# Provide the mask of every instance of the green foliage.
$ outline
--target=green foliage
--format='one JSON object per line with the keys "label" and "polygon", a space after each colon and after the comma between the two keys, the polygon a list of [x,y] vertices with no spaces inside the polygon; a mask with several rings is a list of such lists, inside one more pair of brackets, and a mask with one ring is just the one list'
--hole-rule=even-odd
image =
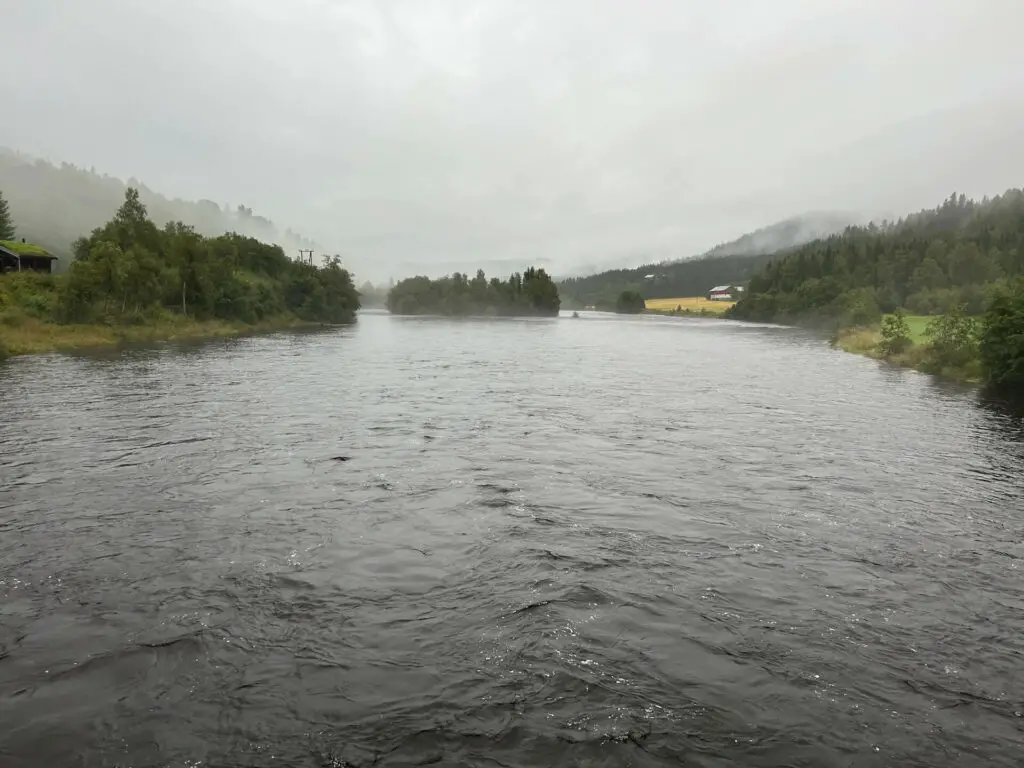
{"label": "green foliage", "polygon": [[7,273],[0,278],[0,321],[8,325],[17,323],[24,317],[47,319],[52,316],[56,301],[56,280],[52,275],[27,271]]}
{"label": "green foliage", "polygon": [[903,353],[912,345],[911,332],[905,316],[901,309],[897,309],[895,313],[884,318],[882,322],[881,333],[881,341],[878,346],[879,351],[884,355],[895,355]]}
{"label": "green foliage", "polygon": [[[52,275],[28,271],[0,274],[0,336],[4,335],[28,325],[51,319],[53,315],[57,296],[57,281]],[[4,339],[0,338],[0,348],[6,347]],[[13,354],[10,348],[7,348],[7,354]],[[0,359],[4,356],[0,349]]]}
{"label": "green foliage", "polygon": [[728,313],[732,318],[764,321],[836,323],[842,326],[866,324],[872,315],[905,307],[917,314],[947,313],[966,304],[966,314],[981,314],[988,299],[1004,279],[1024,274],[1024,191],[1016,189],[978,203],[953,194],[938,207],[898,221],[847,229],[843,233],[809,243],[773,258],[748,284],[745,297]]}
{"label": "green foliage", "polygon": [[643,312],[645,308],[645,302],[643,297],[638,291],[622,291],[616,302],[616,312],[622,314],[637,314]]}
{"label": "green foliage", "polygon": [[840,326],[845,327],[863,327],[872,325],[878,322],[881,314],[875,291],[870,288],[856,288],[845,293],[834,303],[843,308],[840,317]]}
{"label": "green foliage", "polygon": [[907,300],[907,307],[911,312],[921,315],[936,315],[945,313],[950,311],[961,303],[961,290],[946,288],[931,288],[919,291],[909,296]]}
{"label": "green foliage", "polygon": [[411,315],[425,314],[455,316],[485,315],[504,316],[557,316],[560,306],[558,288],[544,270],[530,267],[521,274],[517,272],[504,281],[494,277],[488,281],[483,270],[478,270],[474,278],[458,273],[437,280],[421,276],[401,280],[388,293],[385,305],[392,314]]}
{"label": "green foliage", "polygon": [[133,323],[170,309],[197,319],[223,319],[254,323],[287,312],[303,320],[334,323],[352,322],[360,303],[348,272],[341,267],[337,258],[326,260],[322,268],[288,259],[280,247],[235,234],[206,238],[178,221],[159,229],[149,218],[136,190],[129,189],[121,206],[110,221],[74,243],[75,257],[60,291],[56,317],[63,322]]}
{"label": "green foliage", "polygon": [[965,307],[959,306],[948,314],[936,317],[930,322],[925,331],[928,341],[925,347],[927,355],[925,369],[939,374],[945,369],[962,369],[978,359],[977,325],[974,319],[963,314]]}
{"label": "green foliage", "polygon": [[15,229],[9,209],[9,204],[0,191],[0,241],[9,241],[14,239],[15,235]]}
{"label": "green foliage", "polygon": [[980,356],[982,367],[988,381],[994,388],[1018,394],[1024,393],[1024,281],[1015,285],[1013,289],[1002,291],[994,297],[983,319],[980,334]]}

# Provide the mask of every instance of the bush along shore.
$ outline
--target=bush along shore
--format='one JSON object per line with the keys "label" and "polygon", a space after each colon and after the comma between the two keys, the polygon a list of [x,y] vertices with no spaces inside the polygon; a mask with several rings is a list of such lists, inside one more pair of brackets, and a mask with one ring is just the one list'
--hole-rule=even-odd
{"label": "bush along shore", "polygon": [[995,391],[1016,397],[1024,396],[1024,283],[998,291],[989,299],[986,312],[979,317],[967,315],[967,305],[961,304],[946,314],[931,316],[909,316],[899,310],[882,318],[881,324],[869,327],[857,326],[838,329],[831,338],[832,345],[847,352],[865,355],[951,380],[983,384]]}
{"label": "bush along shore", "polygon": [[0,356],[141,341],[228,336],[311,325],[352,323],[359,307],[359,297],[350,275],[335,257],[315,266],[289,259],[280,247],[235,234],[206,238],[182,223],[171,223],[160,229],[150,220],[136,190],[131,188],[111,221],[74,243],[74,259],[66,273],[53,275],[21,271],[0,275]]}
{"label": "bush along shore", "polygon": [[726,314],[735,319],[796,324],[833,329],[833,343],[842,349],[866,354],[951,379],[980,382],[1014,395],[1024,391],[1024,190],[1012,189],[999,196],[977,202],[953,194],[938,207],[897,221],[849,228],[843,233],[780,253],[749,283],[743,299]]}

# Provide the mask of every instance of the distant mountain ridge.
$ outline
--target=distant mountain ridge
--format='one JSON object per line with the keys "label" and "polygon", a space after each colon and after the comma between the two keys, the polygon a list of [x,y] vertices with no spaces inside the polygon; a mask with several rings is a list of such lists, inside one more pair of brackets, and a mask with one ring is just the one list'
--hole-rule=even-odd
{"label": "distant mountain ridge", "polygon": [[815,212],[789,218],[761,228],[728,242],[717,245],[700,255],[683,259],[647,264],[634,268],[611,270],[585,276],[563,279],[558,287],[567,306],[612,306],[620,293],[627,290],[638,291],[646,298],[678,298],[704,295],[713,286],[734,283],[744,283],[767,264],[775,254],[843,231],[848,227],[868,223],[868,217],[842,212]]}
{"label": "distant mountain ridge", "polygon": [[773,253],[797,246],[841,232],[850,226],[867,224],[869,218],[842,212],[813,212],[797,216],[760,228],[731,241],[713,247],[697,258],[713,258],[719,256],[759,255]]}
{"label": "distant mountain ridge", "polygon": [[216,236],[231,231],[281,246],[289,257],[297,258],[299,249],[315,251],[315,260],[327,252],[324,246],[289,229],[280,231],[271,219],[254,214],[251,208],[239,205],[233,209],[210,200],[189,201],[166,197],[133,178],[126,181],[64,162],[59,165],[0,146],[0,191],[8,201],[18,237],[37,243],[59,257],[65,267],[70,258],[72,242],[108,221],[123,200],[127,186],[137,187],[152,220],[160,227],[171,221],[181,221],[205,236]]}

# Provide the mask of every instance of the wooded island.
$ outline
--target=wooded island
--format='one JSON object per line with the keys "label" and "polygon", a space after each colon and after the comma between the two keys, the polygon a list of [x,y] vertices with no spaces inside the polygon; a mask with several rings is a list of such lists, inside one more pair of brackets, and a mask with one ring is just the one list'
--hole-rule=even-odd
{"label": "wooded island", "polygon": [[487,316],[557,316],[561,307],[557,286],[543,269],[531,267],[520,273],[515,273],[506,280],[495,278],[488,281],[483,270],[478,270],[474,279],[460,273],[436,279],[420,276],[402,280],[393,287],[387,296],[386,305],[390,313],[398,315]]}

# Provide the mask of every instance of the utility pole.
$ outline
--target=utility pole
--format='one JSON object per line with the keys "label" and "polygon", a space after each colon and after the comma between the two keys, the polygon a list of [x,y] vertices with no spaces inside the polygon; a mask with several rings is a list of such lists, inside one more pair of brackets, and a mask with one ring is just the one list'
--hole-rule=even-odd
{"label": "utility pole", "polygon": [[313,249],[299,249],[300,257],[301,261],[305,262],[305,254],[309,253],[309,260],[308,262],[311,266],[313,263],[313,256],[314,252]]}

